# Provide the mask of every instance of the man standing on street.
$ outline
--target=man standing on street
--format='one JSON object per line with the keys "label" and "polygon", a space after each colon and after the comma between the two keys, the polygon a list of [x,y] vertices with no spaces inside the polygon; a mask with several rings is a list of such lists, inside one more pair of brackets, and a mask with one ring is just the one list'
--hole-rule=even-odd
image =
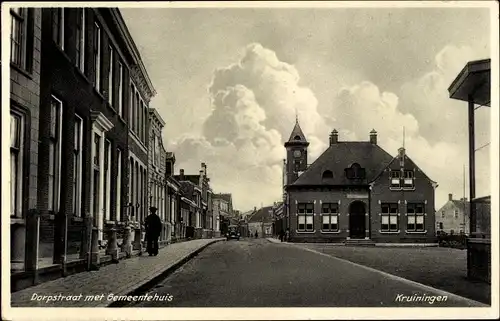
{"label": "man standing on street", "polygon": [[158,255],[158,239],[160,235],[161,231],[161,227],[162,223],[160,217],[156,214],[157,208],[155,207],[150,207],[150,214],[145,220],[146,237],[147,243],[147,251],[151,257],[153,255]]}

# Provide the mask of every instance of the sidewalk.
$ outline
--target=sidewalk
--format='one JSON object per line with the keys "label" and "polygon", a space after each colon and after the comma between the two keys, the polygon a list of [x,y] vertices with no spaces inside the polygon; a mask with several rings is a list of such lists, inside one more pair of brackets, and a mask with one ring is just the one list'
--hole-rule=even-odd
{"label": "sidewalk", "polygon": [[[114,302],[107,298],[110,294],[117,295],[130,295],[135,291],[152,283],[155,279],[173,271],[186,261],[209,245],[224,239],[222,237],[217,239],[200,239],[168,245],[160,250],[158,256],[149,257],[147,253],[141,256],[123,260],[118,263],[105,266],[96,271],[83,272],[28,288],[11,294],[11,307],[105,307]],[[56,296],[42,298],[42,296]]]}

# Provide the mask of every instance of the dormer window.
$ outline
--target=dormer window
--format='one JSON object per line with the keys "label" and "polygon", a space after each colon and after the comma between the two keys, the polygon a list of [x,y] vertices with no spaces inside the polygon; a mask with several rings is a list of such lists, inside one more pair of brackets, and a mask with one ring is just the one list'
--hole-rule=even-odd
{"label": "dormer window", "polygon": [[333,174],[332,171],[328,170],[327,170],[325,171],[324,171],[322,175],[322,179],[329,179],[333,178]]}
{"label": "dormer window", "polygon": [[391,188],[401,188],[401,171],[397,170],[392,170],[390,174],[391,186]]}
{"label": "dormer window", "polygon": [[346,177],[349,179],[363,179],[366,177],[366,173],[365,169],[361,167],[358,163],[353,163],[349,168],[345,169]]}
{"label": "dormer window", "polygon": [[404,170],[403,172],[400,170],[391,170],[390,175],[390,185],[391,189],[413,189],[414,187],[414,172],[411,170]]}
{"label": "dormer window", "polygon": [[301,140],[301,137],[298,135],[296,135],[294,138],[294,140],[298,140],[296,141]]}

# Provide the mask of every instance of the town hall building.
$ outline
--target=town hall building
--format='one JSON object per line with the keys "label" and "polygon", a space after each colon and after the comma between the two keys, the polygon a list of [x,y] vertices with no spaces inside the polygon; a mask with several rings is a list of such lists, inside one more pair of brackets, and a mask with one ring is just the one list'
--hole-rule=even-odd
{"label": "town hall building", "polygon": [[286,206],[286,225],[290,232],[290,242],[334,242],[357,243],[435,243],[435,212],[434,203],[436,183],[429,178],[407,155],[404,148],[400,148],[397,156],[393,157],[377,144],[377,133],[372,129],[368,141],[339,141],[338,132],[334,129],[330,136],[329,147],[309,166],[307,152],[309,144],[297,121],[289,139],[285,144],[287,155],[285,166],[284,199]]}

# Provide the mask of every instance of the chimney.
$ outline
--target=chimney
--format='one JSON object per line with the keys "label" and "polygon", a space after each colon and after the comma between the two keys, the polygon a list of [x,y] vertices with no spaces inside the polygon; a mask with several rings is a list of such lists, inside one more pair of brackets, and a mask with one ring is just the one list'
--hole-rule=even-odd
{"label": "chimney", "polygon": [[402,147],[398,149],[398,154],[400,162],[400,166],[403,167],[404,167],[405,152],[405,148]]}
{"label": "chimney", "polygon": [[180,180],[183,181],[184,179],[184,169],[180,169]]}
{"label": "chimney", "polygon": [[203,170],[200,170],[199,173],[199,186],[202,187],[203,185]]}
{"label": "chimney", "polygon": [[334,144],[337,144],[338,142],[338,133],[336,129],[333,129],[333,130],[330,135],[330,146]]}
{"label": "chimney", "polygon": [[254,211],[258,210],[257,209],[255,205],[254,207]]}
{"label": "chimney", "polygon": [[377,143],[377,133],[373,128],[372,131],[370,133],[370,143],[376,145]]}
{"label": "chimney", "polygon": [[450,193],[449,196],[449,201],[452,201],[453,199],[453,194]]}
{"label": "chimney", "polygon": [[204,176],[207,176],[207,168],[206,163],[201,163],[202,171],[203,169]]}

